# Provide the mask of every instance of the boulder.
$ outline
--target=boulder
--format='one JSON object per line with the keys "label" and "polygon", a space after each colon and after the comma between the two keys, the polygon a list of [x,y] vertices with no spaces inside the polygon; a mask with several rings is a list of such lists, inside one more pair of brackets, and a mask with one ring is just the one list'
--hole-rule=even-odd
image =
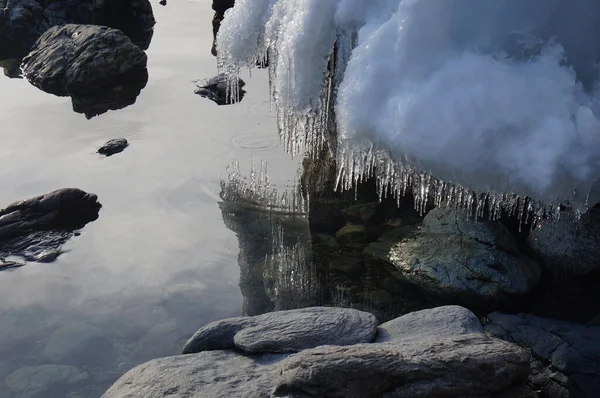
{"label": "boulder", "polygon": [[146,68],[147,56],[141,49],[132,43],[130,39],[119,30],[102,26],[69,24],[64,26],[52,27],[39,38],[34,45],[31,52],[23,60],[22,68],[24,75],[30,83],[46,92],[61,96],[75,96],[86,95],[113,87],[128,79],[132,75]]}
{"label": "boulder", "polygon": [[532,367],[534,372],[530,378],[532,385],[541,392],[541,396],[554,398],[593,397],[597,396],[600,383],[600,326],[578,324],[539,317],[527,314],[510,315],[496,312],[488,315],[488,324],[484,327],[489,333],[497,337],[530,349],[533,355]]}
{"label": "boulder", "polygon": [[155,22],[149,0],[77,0],[73,1],[57,0],[0,0],[0,55],[0,60],[23,58],[30,50],[37,39],[49,29],[54,26],[59,26],[72,23],[104,25],[123,30],[131,39],[143,48],[147,48],[151,39]]}
{"label": "boulder", "polygon": [[379,325],[376,340],[378,342],[400,342],[434,340],[474,333],[484,333],[483,326],[477,317],[469,310],[463,307],[454,305],[449,305],[409,313],[393,320]]}
{"label": "boulder", "polygon": [[24,398],[42,398],[64,396],[72,389],[79,387],[89,379],[88,374],[72,366],[58,365],[42,365],[40,366],[24,367],[13,372],[6,378],[5,383],[15,397]]}
{"label": "boulder", "polygon": [[127,140],[123,138],[113,139],[108,141],[96,151],[98,153],[108,157],[121,152],[125,150],[129,145]]}
{"label": "boulder", "polygon": [[[0,259],[13,255],[22,257],[29,261],[37,261],[44,262],[53,261],[60,253],[60,247],[73,235],[73,231],[82,227],[86,224],[97,219],[101,205],[97,200],[97,196],[74,188],[64,188],[40,196],[16,202],[0,211]],[[6,268],[0,267],[0,271]]]}
{"label": "boulder", "polygon": [[600,272],[600,229],[600,210],[592,208],[578,218],[573,211],[564,211],[560,213],[560,218],[546,220],[540,223],[531,233],[527,241],[527,247],[540,262],[542,267],[558,275],[573,275],[582,276],[594,272]]}
{"label": "boulder", "polygon": [[97,327],[83,323],[77,323],[65,326],[54,331],[47,341],[42,354],[49,360],[58,364],[83,365],[102,365],[112,358],[113,348],[111,342],[107,339],[102,330]]}
{"label": "boulder", "polygon": [[237,348],[247,353],[262,353],[266,352],[281,353],[296,352],[305,349],[327,344],[348,345],[360,343],[369,343],[375,338],[377,323],[376,318],[371,314],[353,309],[322,307],[312,307],[299,309],[273,312],[253,317],[232,318],[211,323],[200,329],[188,341],[183,350],[184,354],[210,350]]}
{"label": "boulder", "polygon": [[421,231],[414,236],[402,240],[392,247],[389,258],[406,280],[418,286],[433,295],[447,299],[457,299],[477,306],[484,305],[501,304],[508,299],[513,299],[529,292],[537,284],[541,273],[538,264],[520,252],[513,238],[502,224],[485,220],[470,220],[463,214],[449,209],[437,208],[430,211],[424,219]]}
{"label": "boulder", "polygon": [[212,101],[219,105],[228,105],[240,102],[243,98],[246,92],[243,88],[245,86],[245,82],[241,79],[237,78],[237,92],[232,92],[232,87],[235,87],[235,83],[230,84],[226,75],[224,74],[220,74],[203,81],[196,83],[196,87],[195,94],[199,95]]}

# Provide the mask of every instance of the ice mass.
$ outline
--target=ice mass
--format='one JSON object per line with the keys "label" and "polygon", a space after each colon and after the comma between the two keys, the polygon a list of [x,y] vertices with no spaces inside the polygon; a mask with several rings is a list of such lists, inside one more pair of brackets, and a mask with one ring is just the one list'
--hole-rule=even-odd
{"label": "ice mass", "polygon": [[487,208],[492,218],[504,209],[519,214],[552,212],[560,202],[582,211],[600,201],[592,188],[599,172],[600,122],[599,60],[600,56],[600,1],[588,0],[237,0],[235,7],[227,12],[217,39],[220,69],[232,78],[269,56],[272,96],[277,111],[282,141],[294,155],[318,148],[325,141],[329,118],[335,118],[337,141],[334,147],[339,176],[338,189],[349,189],[362,178],[375,175],[381,195],[393,194],[399,196],[410,187],[420,207],[428,201],[466,208],[481,214]]}

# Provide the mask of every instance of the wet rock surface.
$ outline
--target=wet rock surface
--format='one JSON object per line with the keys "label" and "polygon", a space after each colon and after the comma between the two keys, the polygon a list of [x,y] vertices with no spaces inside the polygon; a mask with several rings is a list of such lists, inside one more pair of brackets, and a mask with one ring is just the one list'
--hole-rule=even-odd
{"label": "wet rock surface", "polygon": [[112,345],[100,328],[83,323],[75,323],[75,324],[64,326],[54,331],[47,341],[43,351],[44,356],[53,363],[77,365],[84,365],[89,362],[98,363],[105,363],[112,357],[113,351]]}
{"label": "wet rock surface", "polygon": [[269,313],[254,317],[244,317],[227,319],[209,324],[199,330],[186,344],[183,350],[184,354],[209,350],[237,348],[247,353],[263,353],[267,352],[282,353],[296,352],[305,349],[327,344],[347,345],[372,342],[375,337],[377,321],[373,315],[358,310],[339,308],[315,307]]}
{"label": "wet rock surface", "polygon": [[[241,317],[210,324],[203,328],[205,341],[212,340],[212,344],[204,344],[208,351],[153,360],[131,370],[123,376],[104,394],[103,398],[164,396],[233,397],[283,396],[288,397],[402,397],[406,398],[441,397],[535,397],[525,384],[530,372],[530,358],[526,350],[508,342],[487,336],[473,314],[465,308],[450,306],[424,311],[392,321],[380,328],[380,334],[387,333],[387,337],[380,342],[343,345],[329,341],[322,345],[302,350],[294,354],[265,354],[272,346],[263,344],[278,335],[264,335],[270,331],[266,323],[264,331],[247,334],[244,338],[255,350],[244,354],[227,350],[213,350],[216,345],[225,346],[223,342],[232,340],[239,329],[254,327],[253,318]],[[280,316],[279,322],[289,320],[290,311],[270,313],[270,327],[278,322],[272,321]],[[331,308],[324,308],[319,317],[325,318],[333,316],[331,321],[320,321],[325,324],[338,321]],[[306,326],[298,321],[288,333],[298,328],[299,336],[305,335]],[[441,327],[441,336],[433,339],[435,327]],[[341,334],[330,333],[330,339],[334,339]],[[370,331],[370,326],[362,325],[364,332]],[[313,330],[318,331],[313,322]]]}
{"label": "wet rock surface", "polygon": [[225,74],[220,74],[203,81],[201,81],[196,83],[197,88],[195,89],[194,93],[204,98],[211,100],[219,105],[228,105],[239,102],[242,100],[246,92],[242,88],[246,85],[243,80],[238,78],[238,93],[232,93],[228,87],[227,78]]}
{"label": "wet rock surface", "polygon": [[[22,257],[29,261],[47,262],[52,261],[60,254],[60,247],[73,235],[75,230],[82,228],[84,225],[97,219],[101,204],[97,201],[97,196],[74,188],[64,188],[33,198],[16,202],[0,211],[0,257],[4,258],[13,255]],[[0,266],[0,270],[7,269]]]}
{"label": "wet rock surface", "polygon": [[27,55],[35,42],[41,36],[50,28],[73,23],[103,25],[120,29],[142,48],[147,48],[152,36],[155,22],[151,6],[148,0],[84,0],[74,1],[52,0],[48,1],[36,0],[0,0],[0,35],[3,39],[0,43],[0,60],[15,58],[20,59]]}
{"label": "wet rock surface", "polygon": [[584,325],[550,319],[527,314],[512,315],[494,312],[488,316],[488,324],[484,327],[490,334],[531,350],[532,354],[532,367],[534,371],[530,378],[531,384],[540,392],[539,396],[556,398],[593,397],[597,396],[600,383],[600,326]]}
{"label": "wet rock surface", "polygon": [[430,211],[424,219],[421,231],[413,238],[409,238],[401,241],[393,247],[390,253],[390,259],[407,280],[419,286],[432,294],[448,298],[460,299],[475,306],[482,305],[496,305],[507,299],[524,295],[536,285],[541,274],[538,264],[520,252],[513,238],[502,224],[485,220],[468,220],[465,215],[448,209],[437,208]]}
{"label": "wet rock surface", "polygon": [[127,140],[123,138],[113,139],[108,141],[102,146],[97,150],[97,153],[104,155],[108,157],[121,152],[125,150],[129,145]]}

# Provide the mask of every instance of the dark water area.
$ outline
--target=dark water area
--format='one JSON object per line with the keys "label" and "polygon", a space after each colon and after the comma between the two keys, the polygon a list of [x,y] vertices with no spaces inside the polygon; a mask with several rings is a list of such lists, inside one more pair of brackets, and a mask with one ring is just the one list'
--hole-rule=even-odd
{"label": "dark water area", "polygon": [[[179,353],[186,339],[201,326],[213,320],[242,314],[243,299],[239,289],[238,239],[225,225],[218,205],[221,179],[231,161],[238,158],[242,168],[249,168],[251,158],[262,159],[275,166],[270,172],[271,180],[284,182],[296,175],[296,164],[279,145],[274,114],[270,112],[266,71],[253,72],[252,78],[245,76],[248,93],[241,105],[221,107],[194,94],[194,81],[216,75],[216,60],[210,53],[212,34],[210,2],[200,1],[171,2],[166,8],[153,3],[157,26],[148,53],[148,81],[133,105],[88,119],[82,114],[74,112],[71,98],[48,95],[23,80],[0,76],[0,157],[4,165],[1,170],[0,207],[64,187],[76,187],[96,194],[103,206],[97,219],[68,241],[58,259],[51,263],[29,263],[21,268],[0,272],[0,397],[98,397],[126,370],[151,358]],[[125,152],[106,158],[95,151],[109,139],[125,137],[130,143]]]}

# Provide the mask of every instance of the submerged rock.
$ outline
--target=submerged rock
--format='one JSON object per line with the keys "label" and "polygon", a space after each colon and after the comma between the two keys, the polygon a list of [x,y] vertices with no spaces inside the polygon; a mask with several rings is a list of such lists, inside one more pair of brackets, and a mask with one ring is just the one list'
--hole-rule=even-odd
{"label": "submerged rock", "polygon": [[183,350],[184,354],[210,350],[236,348],[248,353],[259,353],[270,352],[279,353],[296,352],[304,349],[327,344],[348,345],[360,343],[369,343],[375,338],[377,323],[376,317],[368,313],[352,309],[321,307],[312,307],[293,310],[273,312],[253,317],[243,317],[227,319],[211,323],[200,329],[186,344]]}
{"label": "submerged rock", "polygon": [[0,67],[2,67],[4,71],[4,75],[10,78],[22,78],[21,70],[20,69],[21,59],[9,59],[5,60],[0,60]]}
{"label": "submerged rock", "polygon": [[45,357],[54,363],[76,365],[102,365],[112,358],[113,351],[113,347],[111,343],[100,328],[83,323],[77,323],[61,327],[51,334],[42,352]]}
{"label": "submerged rock", "polygon": [[110,140],[97,150],[97,153],[104,155],[108,157],[121,152],[125,150],[129,145],[127,140],[123,138],[119,138]]}
{"label": "submerged rock", "polygon": [[7,59],[21,59],[28,53],[38,38],[53,26],[59,26],[73,23],[102,25],[120,29],[142,48],[147,48],[152,37],[155,22],[151,6],[148,0],[81,0],[75,1],[53,0],[0,0],[0,55],[0,60]]}
{"label": "submerged rock", "polygon": [[403,277],[434,295],[446,298],[459,299],[471,303],[475,306],[489,306],[493,304],[501,304],[506,300],[526,294],[535,286],[539,279],[541,272],[537,263],[520,253],[513,238],[502,224],[485,220],[467,220],[465,215],[448,209],[436,208],[429,212],[423,222],[423,228],[415,237],[403,239],[391,249],[389,259],[402,272]]}
{"label": "submerged rock", "polygon": [[65,396],[73,388],[79,387],[89,378],[87,373],[81,371],[75,367],[63,365],[43,365],[21,368],[12,373],[7,377],[5,382],[8,387],[15,396],[21,398],[43,398],[50,397]]}
{"label": "submerged rock", "polygon": [[495,312],[489,315],[486,330],[494,336],[530,349],[533,355],[532,365],[534,372],[530,378],[531,384],[541,392],[540,396],[556,398],[579,397],[597,397],[600,381],[600,326],[584,325],[550,319],[527,314],[512,315]]}
{"label": "submerged rock", "polygon": [[22,257],[27,260],[44,262],[53,261],[60,253],[60,247],[72,236],[74,231],[97,219],[101,205],[97,200],[97,196],[74,188],[64,188],[33,198],[13,203],[6,208],[0,211],[0,259],[13,255]]}
{"label": "submerged rock", "polygon": [[[327,326],[323,331],[330,332],[329,345],[316,346],[324,341],[314,340],[312,344],[303,346],[312,347],[295,354],[264,354],[271,349],[271,340],[279,338],[278,330],[267,328],[284,320],[292,311],[271,314],[271,325],[263,324],[264,330],[257,329],[256,338],[270,344],[255,347],[255,351],[243,355],[229,350],[209,351],[154,360],[134,368],[123,376],[104,394],[102,398],[142,398],[158,396],[187,397],[316,397],[365,398],[376,397],[429,398],[446,397],[493,398],[522,398],[535,396],[525,384],[530,372],[530,359],[527,351],[511,343],[486,336],[473,313],[463,308],[452,306],[423,311],[390,322],[394,336],[382,343],[340,345],[335,339],[342,335]],[[204,337],[214,346],[224,344],[223,335],[228,334],[228,340],[234,339],[237,327],[252,328],[255,318],[243,317],[212,324],[212,334],[205,329]],[[291,336],[296,332],[305,341],[307,328],[318,334],[322,329],[320,325],[341,321],[340,326],[353,327],[334,316],[328,321],[332,314],[329,308],[324,308],[318,318],[289,323],[285,334]],[[436,338],[434,327],[442,327],[442,334]],[[318,313],[316,308],[311,308],[313,315]]]}
{"label": "submerged rock", "polygon": [[241,79],[237,77],[238,83],[238,88],[237,99],[235,93],[230,93],[228,86],[226,74],[220,74],[205,81],[197,83],[197,87],[194,92],[202,97],[210,99],[219,105],[228,105],[239,102],[242,100],[246,92],[243,88],[245,86],[245,82]]}
{"label": "submerged rock", "polygon": [[50,28],[35,44],[29,55],[24,58],[22,67],[25,77],[35,86],[46,92],[61,96],[86,94],[111,87],[133,72],[145,69],[147,61],[147,56],[140,48],[134,45],[128,37],[118,30],[102,26],[69,24],[64,26]]}

